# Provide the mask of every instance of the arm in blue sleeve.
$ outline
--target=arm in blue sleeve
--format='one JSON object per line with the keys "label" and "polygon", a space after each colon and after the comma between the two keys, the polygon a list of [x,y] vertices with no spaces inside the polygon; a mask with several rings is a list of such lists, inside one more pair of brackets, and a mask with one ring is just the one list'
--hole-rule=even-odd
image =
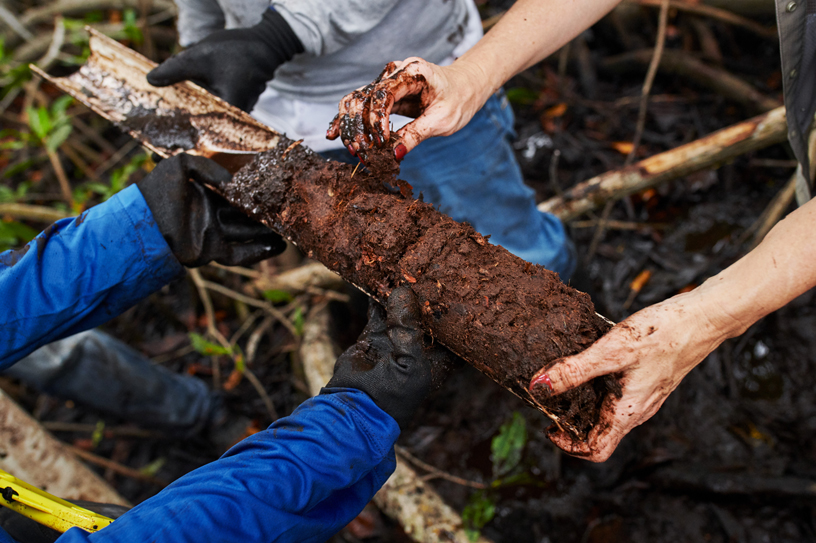
{"label": "arm in blue sleeve", "polygon": [[184,268],[180,265],[162,236],[138,187],[130,186],[107,201],[86,211],[76,218],[60,220],[49,227],[21,250],[0,252],[0,297],[2,304],[0,315],[0,369],[5,369],[40,346],[106,322],[183,273]]}
{"label": "arm in blue sleeve", "polygon": [[398,424],[363,392],[352,389],[326,389],[322,394],[303,403],[291,416],[278,420],[266,430],[244,440],[229,450],[218,460],[186,475],[155,496],[136,507],[99,532],[90,535],[73,528],[59,539],[59,543],[72,543],[81,541],[126,543],[137,542],[167,543],[211,541],[243,543],[247,541],[280,542],[323,542],[353,519],[393,472],[396,464],[393,445],[399,434]]}

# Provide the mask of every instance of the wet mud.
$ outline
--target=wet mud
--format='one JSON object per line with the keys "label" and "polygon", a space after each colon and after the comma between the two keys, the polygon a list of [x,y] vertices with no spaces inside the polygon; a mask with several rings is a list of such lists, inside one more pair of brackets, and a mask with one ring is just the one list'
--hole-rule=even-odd
{"label": "wet mud", "polygon": [[527,388],[531,378],[542,366],[585,349],[610,328],[610,324],[596,314],[589,296],[563,284],[555,273],[525,261],[492,244],[468,225],[456,222],[425,203],[387,190],[381,177],[348,165],[325,160],[308,149],[283,139],[275,149],[261,154],[236,174],[231,184],[220,189],[231,203],[296,243],[302,250],[382,302],[396,286],[409,285],[422,304],[423,325],[430,335],[525,401],[554,415],[565,429],[582,439],[598,418],[598,410],[605,395],[619,389],[613,378],[602,378],[555,398],[538,388],[534,397]]}

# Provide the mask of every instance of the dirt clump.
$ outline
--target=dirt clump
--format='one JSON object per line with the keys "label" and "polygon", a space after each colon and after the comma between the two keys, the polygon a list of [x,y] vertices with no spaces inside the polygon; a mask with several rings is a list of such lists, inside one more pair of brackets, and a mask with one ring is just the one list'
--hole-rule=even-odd
{"label": "dirt clump", "polygon": [[467,224],[456,222],[427,204],[388,190],[380,177],[349,165],[325,160],[304,146],[293,146],[284,138],[275,149],[260,154],[237,173],[231,183],[220,190],[231,203],[296,243],[305,252],[382,302],[396,286],[411,285],[423,308],[423,325],[429,334],[514,394],[558,419],[560,425],[581,439],[597,421],[604,395],[621,390],[613,378],[601,378],[558,397],[549,397],[538,387],[534,395],[527,389],[531,378],[541,367],[585,349],[610,328],[610,324],[596,313],[589,296],[563,284],[555,273],[525,261],[493,244]]}

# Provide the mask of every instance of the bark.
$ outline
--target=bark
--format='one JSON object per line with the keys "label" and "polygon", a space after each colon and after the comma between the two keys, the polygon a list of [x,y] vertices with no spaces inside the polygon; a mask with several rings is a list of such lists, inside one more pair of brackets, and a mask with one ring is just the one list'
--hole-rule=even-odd
{"label": "bark", "polygon": [[607,172],[579,184],[566,191],[562,195],[543,202],[538,206],[539,210],[552,213],[566,222],[586,212],[602,206],[609,200],[620,198],[666,181],[676,179],[704,169],[714,168],[742,154],[760,149],[785,141],[787,129],[784,107],[779,107],[765,114],[723,129],[690,143],[643,160],[629,167]]}

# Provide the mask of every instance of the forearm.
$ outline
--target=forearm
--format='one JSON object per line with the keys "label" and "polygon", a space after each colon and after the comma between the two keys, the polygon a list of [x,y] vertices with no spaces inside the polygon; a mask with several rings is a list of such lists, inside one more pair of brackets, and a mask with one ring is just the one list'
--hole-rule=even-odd
{"label": "forearm", "polygon": [[267,429],[246,439],[231,449],[219,460],[189,473],[154,497],[144,502],[101,531],[89,536],[78,531],[68,532],[59,541],[65,543],[73,541],[150,542],[235,541],[324,542],[357,515],[395,469],[393,444],[400,432],[394,419],[377,407],[367,395],[357,390],[335,388],[335,393],[319,395],[302,404],[291,416],[280,419]]}
{"label": "forearm", "polygon": [[716,276],[709,279],[699,289],[716,320],[715,325],[727,338],[739,335],[761,318],[778,309],[816,285],[816,244],[814,238],[816,227],[816,200],[812,200],[793,212],[774,227],[759,246]]}
{"label": "forearm", "polygon": [[514,75],[549,56],[596,22],[621,1],[619,0],[518,0],[496,25],[472,48],[452,65],[472,73],[482,82],[481,90],[482,103]]}
{"label": "forearm", "polygon": [[0,317],[0,326],[4,332],[0,337],[0,368],[7,367],[40,346],[106,322],[182,273],[183,268],[173,255],[155,224],[151,213],[136,186],[127,189],[107,202],[90,209],[77,218],[58,221],[21,250],[0,253],[0,290],[3,294],[4,305]]}

